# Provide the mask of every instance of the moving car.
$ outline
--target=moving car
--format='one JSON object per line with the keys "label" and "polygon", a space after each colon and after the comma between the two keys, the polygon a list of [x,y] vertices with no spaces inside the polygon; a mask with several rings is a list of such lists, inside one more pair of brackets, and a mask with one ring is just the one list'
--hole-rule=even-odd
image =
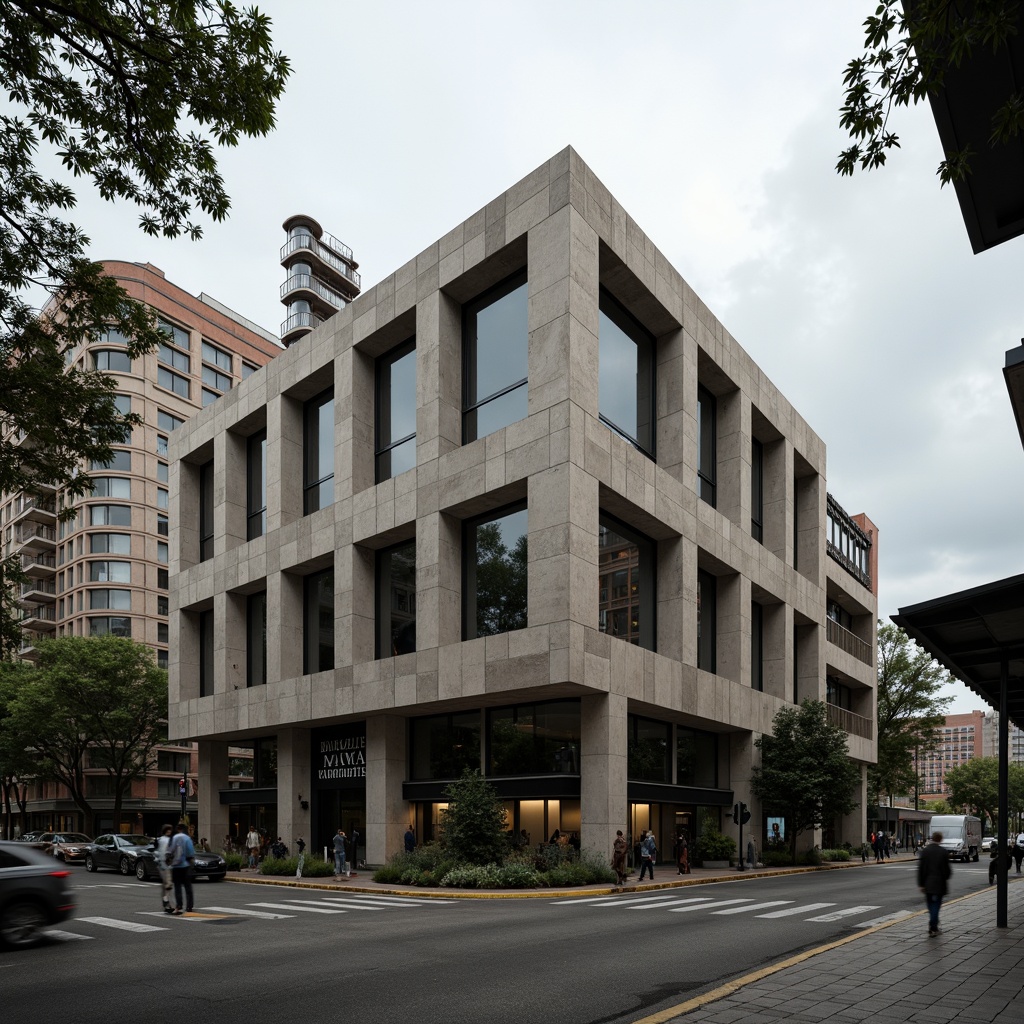
{"label": "moving car", "polygon": [[66,862],[84,862],[86,849],[92,841],[89,837],[81,833],[65,832],[58,833],[52,832],[36,834],[36,839],[29,841],[32,847]]}
{"label": "moving car", "polygon": [[70,886],[70,873],[64,868],[58,868],[52,859],[18,842],[0,842],[0,944],[12,948],[24,948],[38,943],[44,935],[44,929],[67,919],[74,910],[74,899]]}
{"label": "moving car", "polygon": [[992,836],[987,836],[982,839],[981,848],[982,852],[989,853],[993,844],[996,840],[996,837]]}
{"label": "moving car", "polygon": [[[206,878],[212,881],[222,881],[226,875],[226,861],[220,854],[197,851],[193,865],[193,878]],[[159,879],[159,874],[155,857],[155,851],[150,849],[140,852],[135,861],[135,875],[141,881],[149,879]]]}
{"label": "moving car", "polygon": [[964,862],[969,860],[978,861],[982,847],[981,821],[978,817],[967,815],[932,815],[929,826],[930,833],[938,832],[942,834],[942,846],[947,852],[951,859],[958,859]]}
{"label": "moving car", "polygon": [[153,841],[150,837],[144,835],[120,834],[106,834],[97,837],[85,850],[85,863],[87,871],[94,872],[101,868],[115,870],[126,876],[135,873],[137,861],[143,853],[151,848]]}

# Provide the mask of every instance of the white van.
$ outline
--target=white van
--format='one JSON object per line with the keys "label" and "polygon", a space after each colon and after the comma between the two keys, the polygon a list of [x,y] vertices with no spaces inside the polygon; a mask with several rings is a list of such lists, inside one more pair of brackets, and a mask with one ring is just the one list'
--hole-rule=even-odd
{"label": "white van", "polygon": [[982,842],[982,832],[980,818],[968,815],[933,815],[929,825],[930,832],[940,832],[943,837],[941,845],[948,852],[951,859],[958,859],[965,862],[969,860],[978,861]]}

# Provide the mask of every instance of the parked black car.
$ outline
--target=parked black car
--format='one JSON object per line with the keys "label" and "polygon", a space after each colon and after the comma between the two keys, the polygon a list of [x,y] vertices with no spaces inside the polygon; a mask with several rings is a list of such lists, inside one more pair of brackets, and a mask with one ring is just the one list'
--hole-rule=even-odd
{"label": "parked black car", "polygon": [[74,898],[70,887],[68,870],[56,865],[53,857],[48,857],[20,843],[12,842],[0,842],[0,944],[13,948],[23,948],[36,944],[42,937],[44,929],[65,920],[74,911]]}
{"label": "parked black car", "polygon": [[143,835],[106,834],[99,836],[86,848],[85,857],[86,870],[93,872],[101,868],[116,870],[126,876],[134,873],[139,856],[151,848],[153,841],[150,837]]}
{"label": "parked black car", "polygon": [[[193,878],[206,878],[212,881],[222,881],[226,875],[226,860],[218,854],[197,851],[193,866]],[[150,849],[140,852],[135,861],[135,875],[141,881],[160,878],[155,858],[155,852]]]}

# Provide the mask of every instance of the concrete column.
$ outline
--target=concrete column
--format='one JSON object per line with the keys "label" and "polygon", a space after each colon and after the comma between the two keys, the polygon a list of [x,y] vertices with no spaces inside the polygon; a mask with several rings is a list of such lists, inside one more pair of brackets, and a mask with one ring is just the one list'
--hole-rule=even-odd
{"label": "concrete column", "polygon": [[394,854],[403,849],[405,831],[412,819],[412,809],[402,796],[402,787],[406,766],[406,720],[400,716],[387,715],[367,718],[366,727],[367,752],[365,857],[368,864],[382,865]]}
{"label": "concrete column", "polygon": [[247,641],[246,596],[231,592],[216,595],[214,599],[215,642],[214,660],[216,692],[230,693],[237,689],[245,689],[247,684]]}
{"label": "concrete column", "polygon": [[791,665],[792,633],[792,610],[790,606],[781,603],[762,606],[762,638],[763,684],[764,692],[783,699],[787,699],[787,682],[791,677],[787,672],[787,666]]}
{"label": "concrete column", "polygon": [[302,809],[299,797],[309,806],[312,786],[311,767],[310,734],[308,729],[281,729],[277,735],[277,752],[278,832],[291,850],[298,852],[294,841],[300,836],[307,841],[307,850],[314,849],[310,832],[311,823],[309,810]]}
{"label": "concrete column", "polygon": [[302,403],[282,394],[271,399],[267,407],[267,507],[268,533],[302,517],[303,513],[303,460],[304,452]]}
{"label": "concrete column", "polygon": [[656,456],[658,465],[670,473],[679,481],[693,485],[686,475],[685,446],[686,423],[684,413],[685,388],[684,357],[684,331],[678,330],[664,335],[656,340],[657,410]]}
{"label": "concrete column", "polygon": [[751,406],[749,401],[738,389],[717,397],[717,433],[716,440],[717,474],[716,507],[722,515],[748,533],[750,526],[750,470]]}
{"label": "concrete column", "polygon": [[[752,766],[760,760],[759,753],[754,745],[756,735],[747,731],[728,734],[729,754],[729,778],[727,783],[733,790],[734,802],[746,802],[752,818],[743,828],[743,848],[737,847],[737,855],[745,858],[747,840],[753,835],[759,853],[763,850],[762,817],[760,803],[753,800],[751,789]],[[733,822],[730,808],[723,812],[723,832],[739,842],[739,825]]]}
{"label": "concrete column", "polygon": [[687,615],[684,568],[684,544],[682,538],[675,537],[657,542],[657,651],[666,658],[676,661],[684,661],[684,638]]}
{"label": "concrete column", "polygon": [[462,317],[460,304],[440,291],[433,291],[417,304],[416,313],[417,410],[416,427],[417,464],[423,466],[462,445]]}
{"label": "concrete column", "polygon": [[796,539],[795,564],[798,571],[815,585],[823,585],[821,560],[824,555],[824,525],[826,521],[825,501],[825,491],[820,478],[816,473],[796,477],[794,484],[795,497],[794,502],[796,525],[795,533]]}
{"label": "concrete column", "polygon": [[418,518],[416,540],[417,605],[416,626],[417,650],[424,651],[459,642],[461,638],[461,522],[436,511]]}
{"label": "concrete column", "polygon": [[854,791],[853,797],[857,804],[853,811],[842,817],[836,838],[837,843],[849,842],[856,850],[866,839],[866,809],[868,805],[867,766],[862,764],[860,768],[861,772],[859,783]]}
{"label": "concrete column", "polygon": [[738,574],[717,577],[716,638],[716,674],[737,682],[744,682],[749,686],[750,672],[750,579]]}
{"label": "concrete column", "polygon": [[219,554],[245,543],[247,536],[247,477],[246,438],[230,431],[221,431],[214,436],[214,514],[215,550]]}
{"label": "concrete column", "polygon": [[763,544],[770,551],[788,564],[792,564],[793,531],[792,526],[793,498],[790,492],[790,481],[794,479],[793,468],[793,447],[786,439],[763,444]]}
{"label": "concrete column", "polygon": [[616,830],[628,831],[627,768],[627,699],[624,695],[610,693],[585,696],[581,699],[581,816],[583,827],[581,837],[582,847],[602,857],[610,857]]}
{"label": "concrete column", "polygon": [[199,740],[198,745],[199,764],[197,793],[199,827],[201,834],[209,839],[212,849],[218,849],[230,827],[230,812],[228,806],[220,803],[220,791],[228,789],[229,766],[228,743],[219,741]]}
{"label": "concrete column", "polygon": [[276,682],[301,675],[303,667],[303,632],[302,625],[304,594],[302,578],[290,573],[275,573],[267,578],[267,668],[268,682]]}

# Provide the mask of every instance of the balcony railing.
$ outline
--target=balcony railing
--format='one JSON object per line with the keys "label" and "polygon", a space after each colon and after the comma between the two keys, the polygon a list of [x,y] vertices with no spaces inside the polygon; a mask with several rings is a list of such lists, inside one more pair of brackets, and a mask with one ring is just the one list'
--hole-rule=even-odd
{"label": "balcony railing", "polygon": [[51,606],[38,606],[27,608],[24,610],[20,618],[22,622],[32,621],[51,622],[56,622],[56,609]]}
{"label": "balcony railing", "polygon": [[20,589],[20,596],[24,598],[33,593],[56,595],[56,584],[54,579],[44,580],[41,579],[21,584]]}
{"label": "balcony railing", "polygon": [[[354,284],[357,288],[361,286],[361,279],[359,273],[353,269],[340,257],[326,245],[317,240],[312,234],[304,233],[290,237],[281,250],[280,257],[282,262],[294,252],[305,249],[317,255],[320,259]],[[347,253],[351,259],[351,251],[346,247],[342,247]]]}
{"label": "balcony railing", "polygon": [[11,518],[14,519],[31,512],[41,513],[47,516],[56,516],[56,502],[51,498],[43,498],[25,495],[18,498],[13,504]]}
{"label": "balcony railing", "polygon": [[296,330],[304,328],[311,330],[318,326],[322,322],[320,317],[310,312],[297,312],[290,316],[282,323],[280,333],[282,340],[289,334]]}
{"label": "balcony railing", "polygon": [[846,732],[870,740],[873,735],[873,723],[871,719],[831,704],[827,704],[830,723],[838,726]]}
{"label": "balcony railing", "polygon": [[280,296],[283,300],[290,293],[301,289],[312,291],[325,301],[340,310],[346,306],[348,301],[344,296],[330,288],[317,278],[309,274],[292,274],[281,287]]}
{"label": "balcony railing", "polygon": [[871,645],[860,638],[831,618],[826,618],[827,640],[847,653],[868,665],[874,665]]}
{"label": "balcony railing", "polygon": [[56,542],[56,532],[53,527],[41,524],[31,523],[24,523],[17,527],[15,533],[15,539],[17,543],[24,544],[37,540],[52,542]]}
{"label": "balcony railing", "polygon": [[21,554],[21,567],[23,571],[28,572],[35,570],[55,570],[56,566],[56,561],[54,555],[36,554],[38,555],[25,554]]}

